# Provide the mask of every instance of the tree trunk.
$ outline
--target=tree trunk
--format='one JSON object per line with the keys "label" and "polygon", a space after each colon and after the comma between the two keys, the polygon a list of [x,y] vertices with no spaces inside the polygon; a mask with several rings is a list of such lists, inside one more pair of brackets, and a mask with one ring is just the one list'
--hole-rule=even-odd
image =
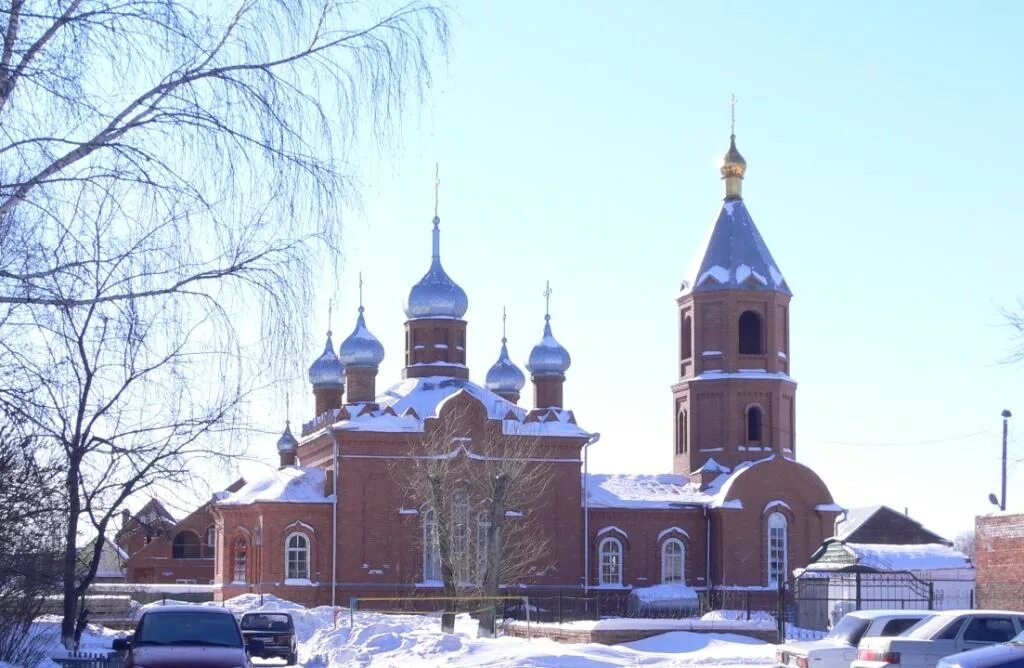
{"label": "tree trunk", "polygon": [[66,480],[66,485],[68,496],[68,517],[65,536],[63,575],[63,598],[61,632],[61,642],[67,650],[75,649],[75,629],[77,618],[77,606],[78,598],[76,588],[77,552],[76,545],[80,506],[78,483],[79,458],[76,454],[70,460]]}
{"label": "tree trunk", "polygon": [[494,635],[495,627],[495,611],[500,602],[498,598],[499,592],[502,556],[503,552],[503,529],[505,518],[507,496],[509,484],[509,477],[503,473],[493,478],[491,493],[490,524],[487,530],[486,563],[481,586],[481,594],[488,603],[486,608],[480,615],[478,632],[481,636],[490,637]]}

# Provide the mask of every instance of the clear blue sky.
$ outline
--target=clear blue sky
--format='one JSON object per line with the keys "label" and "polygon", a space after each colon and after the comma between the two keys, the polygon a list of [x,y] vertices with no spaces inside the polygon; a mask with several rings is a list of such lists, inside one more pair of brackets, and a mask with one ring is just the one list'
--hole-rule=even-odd
{"label": "clear blue sky", "polygon": [[[564,396],[584,427],[604,434],[592,453],[591,471],[660,473],[670,470],[676,339],[675,293],[722,201],[717,162],[728,146],[730,94],[737,95],[737,144],[749,163],[744,189],[746,203],[793,291],[791,357],[797,392],[797,456],[820,473],[841,505],[890,504],[952,538],[989,509],[987,493],[999,490],[1000,411],[1006,407],[1024,417],[1024,365],[1000,365],[1012,343],[1000,311],[1024,295],[1019,272],[1024,220],[1017,198],[1024,150],[1021,34],[1024,6],[1017,3],[633,3],[516,1],[455,4],[452,54],[425,106],[404,119],[403,142],[384,157],[364,157],[358,166],[365,204],[344,229],[346,261],[334,287],[336,343],[351,331],[357,304],[356,273],[364,272],[367,323],[387,349],[377,389],[398,381],[402,362],[402,301],[429,265],[434,162],[441,162],[442,259],[448,272],[468,292],[470,374],[479,382],[498,355],[502,306],[508,307],[510,351],[520,366],[541,335],[544,281],[552,281],[552,327],[573,358]],[[1011,419],[1009,508],[1024,509],[1024,451]],[[295,422],[311,417],[309,386],[299,376],[290,388]],[[322,349],[327,308],[310,318],[309,361]],[[281,421],[276,407],[253,417],[276,431]],[[276,460],[272,436],[253,450]]]}

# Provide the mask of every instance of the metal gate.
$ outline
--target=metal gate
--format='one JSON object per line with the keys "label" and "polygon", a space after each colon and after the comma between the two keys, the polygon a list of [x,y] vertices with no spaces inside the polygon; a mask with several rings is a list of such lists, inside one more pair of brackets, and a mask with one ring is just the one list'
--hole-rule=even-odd
{"label": "metal gate", "polygon": [[844,615],[852,610],[871,609],[934,609],[934,591],[932,583],[924,581],[907,571],[885,572],[834,572],[806,571],[799,576],[782,583],[779,588],[778,617],[780,638],[786,638],[786,623],[799,628],[820,631],[827,630]]}

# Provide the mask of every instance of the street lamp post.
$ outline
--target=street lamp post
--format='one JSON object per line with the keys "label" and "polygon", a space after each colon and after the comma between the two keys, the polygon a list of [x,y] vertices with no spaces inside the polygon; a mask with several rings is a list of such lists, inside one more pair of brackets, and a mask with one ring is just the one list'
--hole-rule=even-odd
{"label": "street lamp post", "polygon": [[1006,507],[1007,467],[1007,448],[1008,420],[1013,414],[1008,410],[1005,409],[1000,413],[1003,420],[1002,427],[1002,446],[1001,469],[1001,496],[998,500],[993,493],[989,495],[990,502],[999,507],[1001,511],[1005,511]]}

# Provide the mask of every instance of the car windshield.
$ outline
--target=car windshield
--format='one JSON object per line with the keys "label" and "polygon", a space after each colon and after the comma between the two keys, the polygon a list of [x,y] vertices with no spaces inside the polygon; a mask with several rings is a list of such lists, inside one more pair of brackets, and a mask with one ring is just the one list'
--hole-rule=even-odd
{"label": "car windshield", "polygon": [[145,614],[140,623],[134,644],[138,646],[149,645],[185,645],[235,647],[241,648],[243,644],[234,619],[231,615],[200,612],[183,611],[153,613]]}
{"label": "car windshield", "polygon": [[963,621],[962,618],[952,618],[948,616],[936,615],[922,620],[902,634],[905,637],[930,640],[939,635],[943,630],[952,625],[959,624]]}
{"label": "car windshield", "polygon": [[1009,641],[1014,644],[1024,645],[1024,632],[1021,632]]}
{"label": "car windshield", "polygon": [[846,615],[826,634],[825,639],[837,640],[848,643],[852,645],[857,645],[869,625],[869,621],[850,615]]}
{"label": "car windshield", "polygon": [[243,616],[241,622],[242,629],[246,631],[291,631],[291,622],[289,616],[284,614],[278,614],[262,613],[254,614],[250,613]]}

